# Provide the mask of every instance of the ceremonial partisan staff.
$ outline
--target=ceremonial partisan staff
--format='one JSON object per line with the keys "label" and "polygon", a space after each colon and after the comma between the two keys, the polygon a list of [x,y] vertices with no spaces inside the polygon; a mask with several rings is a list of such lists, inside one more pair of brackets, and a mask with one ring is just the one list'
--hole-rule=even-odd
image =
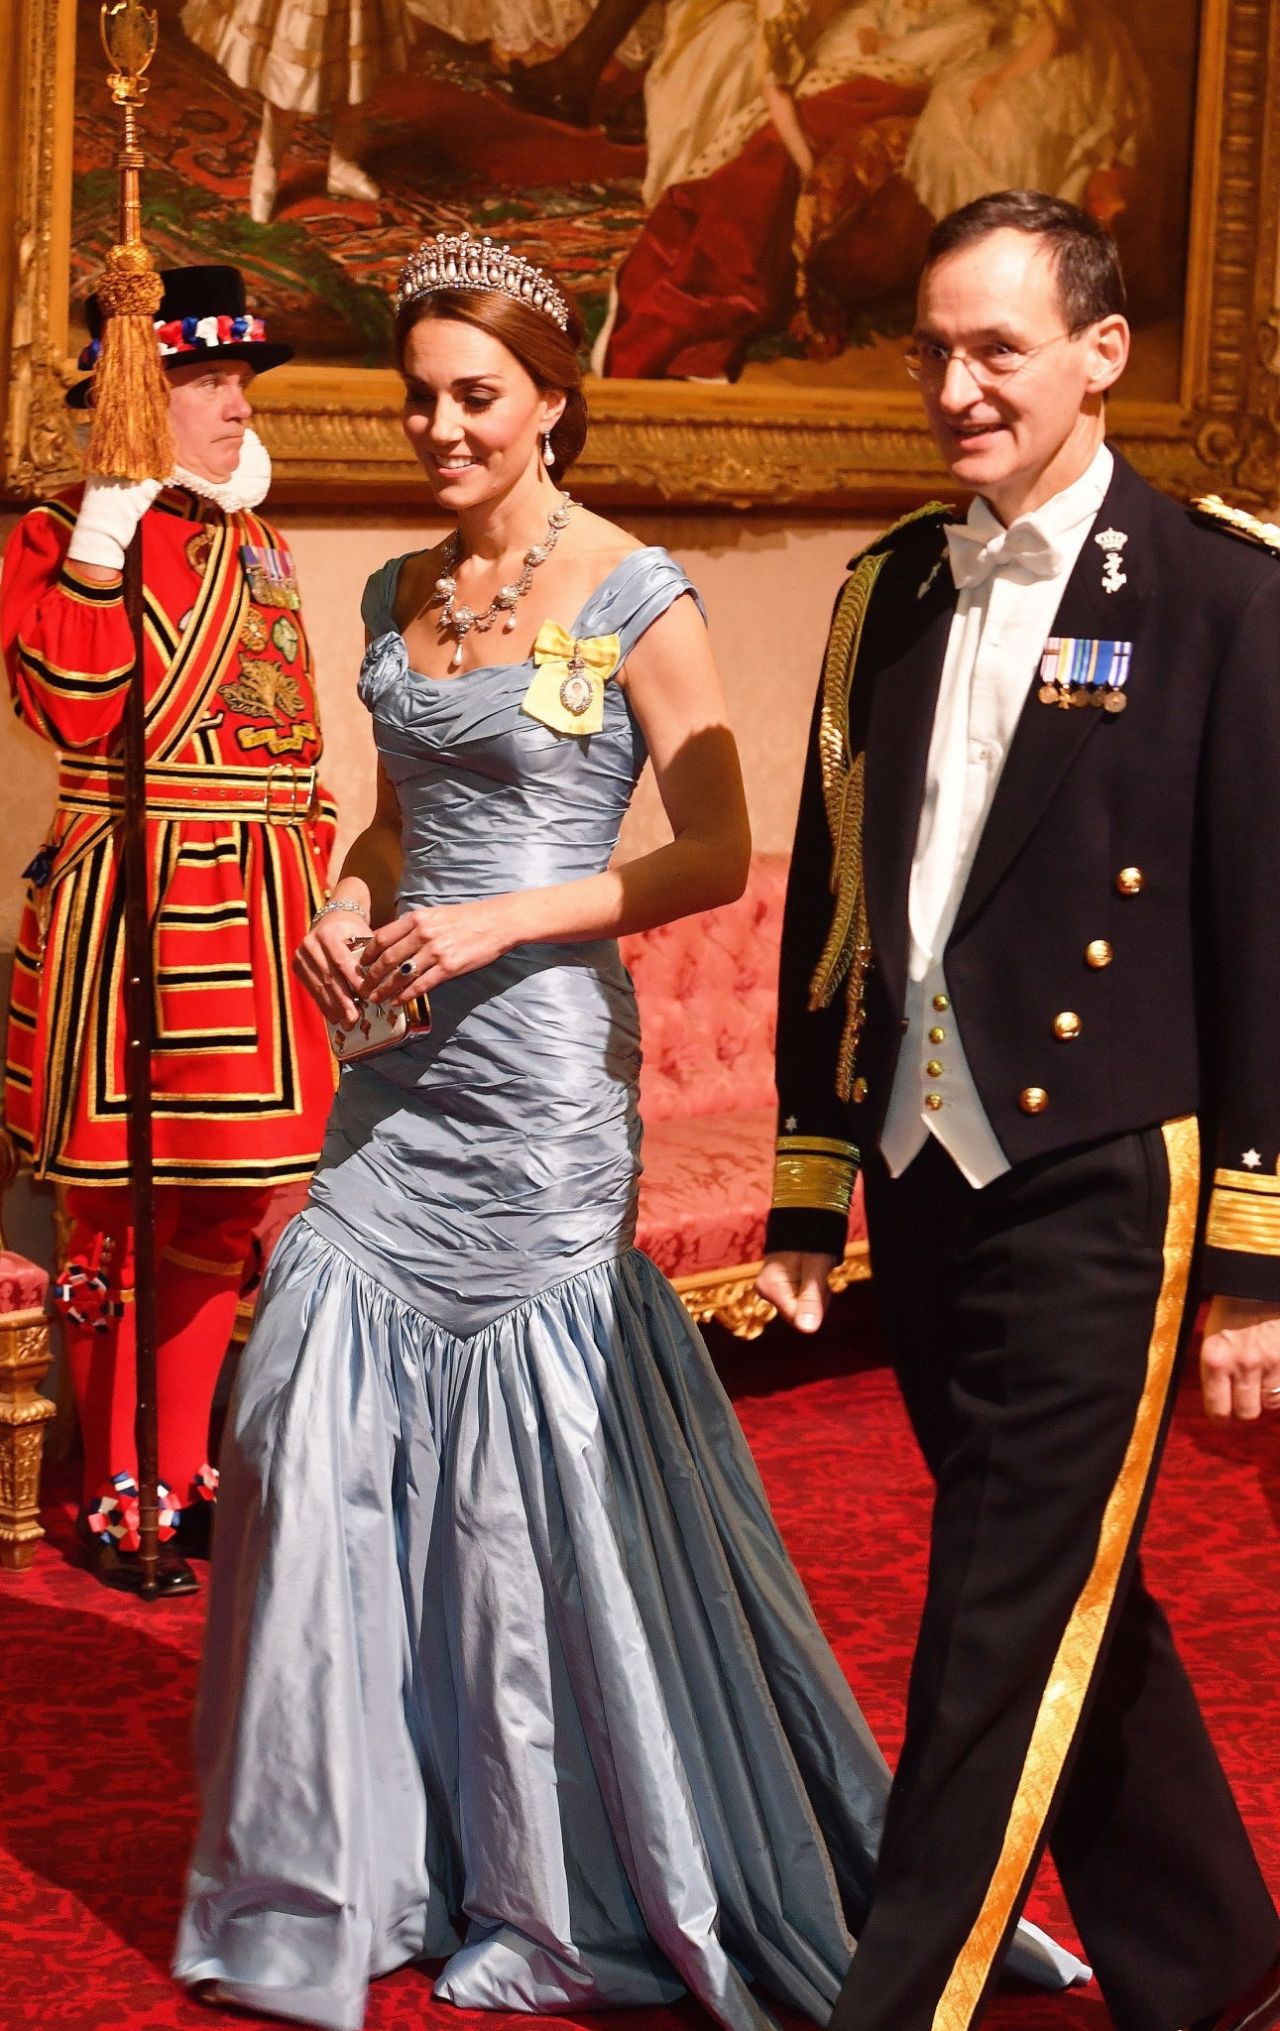
{"label": "ceremonial partisan staff", "polygon": [[[94,374],[86,474],[118,482],[168,478],[174,463],[167,384],[156,343],[154,321],[162,299],[162,281],[141,238],[140,181],[143,159],[138,136],[138,114],[147,89],[145,75],[157,47],[157,18],[139,0],[102,0],[101,39],[111,66],[107,86],[121,113],[119,236],[97,290],[102,313],[102,343]],[[137,1383],[135,1432],[138,1461],[140,1548],[144,1597],[156,1597],[159,1510],[156,1380],[156,1272],[152,1119],[152,1064],[155,986],[146,820],[146,713],[143,631],[142,529],[140,522],[124,555],[123,596],[134,647],[123,722],[124,804],[121,868],[125,903],[126,1082],[133,1224]]]}

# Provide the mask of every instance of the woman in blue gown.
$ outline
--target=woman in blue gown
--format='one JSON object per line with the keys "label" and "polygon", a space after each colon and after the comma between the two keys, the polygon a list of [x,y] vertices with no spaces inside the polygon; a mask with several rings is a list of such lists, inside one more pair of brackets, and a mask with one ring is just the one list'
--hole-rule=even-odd
{"label": "woman in blue gown", "polygon": [[[744,884],[749,842],[737,765],[696,593],[673,558],[569,503],[554,485],[585,437],[575,312],[549,279],[468,244],[429,241],[404,271],[396,329],[408,434],[457,537],[437,550],[392,560],[368,584],[361,688],[381,759],[378,809],[299,954],[297,968],[332,1021],[354,1023],[357,995],[398,1004],[428,990],[433,1028],[344,1071],[309,1204],[276,1246],[228,1416],[198,1730],[203,1809],[175,1960],[177,1977],[216,1999],[344,2031],[361,2026],[369,1979],[414,1959],[443,1961],[433,1992],[462,2006],[547,2012],[666,2002],[690,1990],[728,2031],[767,2031],[765,1992],[823,2025],[843,1979],[869,1891],[889,1776],[783,1548],[737,1422],[679,1299],[633,1242],[639,1157],[637,1015],[616,936],[730,899]],[[617,831],[648,756],[675,835],[669,844],[614,871]],[[1053,1987],[1080,1977],[1079,1964],[1026,1927],[1011,1957],[1022,1973]]]}

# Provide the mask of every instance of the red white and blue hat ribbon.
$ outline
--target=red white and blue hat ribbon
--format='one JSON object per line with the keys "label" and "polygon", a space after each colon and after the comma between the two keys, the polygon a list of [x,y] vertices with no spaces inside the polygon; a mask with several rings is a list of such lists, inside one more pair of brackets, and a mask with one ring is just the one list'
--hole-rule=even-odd
{"label": "red white and blue hat ribbon", "polygon": [[[267,339],[266,325],[262,318],[245,314],[234,316],[225,315],[189,316],[176,319],[156,320],[154,327],[161,357],[198,356],[228,345],[265,344]],[[91,339],[82,350],[77,363],[81,371],[89,371],[94,367],[101,351],[101,339]]]}

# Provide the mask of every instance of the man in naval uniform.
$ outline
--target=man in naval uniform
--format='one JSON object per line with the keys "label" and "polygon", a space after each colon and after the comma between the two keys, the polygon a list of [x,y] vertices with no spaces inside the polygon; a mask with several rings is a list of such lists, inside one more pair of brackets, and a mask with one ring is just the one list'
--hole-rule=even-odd
{"label": "man in naval uniform", "polygon": [[[132,1252],[125,1062],[123,909],[119,872],[123,804],[122,715],[135,653],[121,590],[124,551],[142,525],[148,832],[155,933],[154,1169],[156,1184],[158,1425],[163,1537],[203,1550],[218,1476],[207,1460],[211,1400],[269,1190],[310,1178],[333,1093],[333,1064],[321,1016],[291,975],[290,960],[322,896],[334,819],[316,778],[321,747],[312,663],[289,553],[257,510],[269,487],[270,461],[250,425],[249,380],[291,356],[246,309],[242,278],[233,267],[206,266],[166,271],[155,337],[167,378],[177,465],[167,485],[91,480],[30,511],[12,534],[0,583],[0,636],[17,714],[59,751],[58,800],[48,839],[28,868],[29,895],[15,953],[5,1084],[5,1122],[20,1159],[64,1188],[70,1240],[55,1292],[84,1445],[83,1531],[93,1572],[109,1586],[139,1589]],[[188,1562],[166,1543],[158,1576],[163,1594],[192,1590]],[[99,307],[91,297],[85,368],[98,357]],[[73,406],[91,400],[92,376],[71,389]]]}
{"label": "man in naval uniform", "polygon": [[879,1301],[904,1399],[936,1486],[927,1593],[872,1907],[832,2022],[836,2031],[964,2031],[979,2021],[1046,1839],[1117,2031],[1266,2031],[1280,2021],[1280,1925],[1162,1614],[1144,1586],[1136,1552],[1172,1402],[1179,1347],[1200,1290],[1213,1296],[1203,1362],[1209,1410],[1248,1417],[1280,1405],[1279,827],[1266,815],[1280,768],[1280,558],[1260,527],[1162,499],[1104,441],[1104,398],[1125,367],[1129,341],[1115,244],[1075,206],[1019,191],[981,199],[938,224],[926,257],[910,364],[956,486],[976,495],[965,521],[939,506],[907,519],[857,560],[837,605],[808,759],[784,931],[778,1053],[780,1109],[775,1198],[760,1289],[802,1330],[818,1325],[860,1163]]}

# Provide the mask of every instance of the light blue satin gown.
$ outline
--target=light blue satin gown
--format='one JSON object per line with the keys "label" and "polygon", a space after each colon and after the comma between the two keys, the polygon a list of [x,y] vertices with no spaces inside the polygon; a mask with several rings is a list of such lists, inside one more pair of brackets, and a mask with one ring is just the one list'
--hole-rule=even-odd
{"label": "light blue satin gown", "polygon": [[[781,1544],[755,1468],[699,1337],[670,1286],[633,1244],[640,1135],[636,1102],[640,1043],[634,995],[614,942],[525,946],[434,991],[431,1034],[344,1071],[310,1201],[275,1249],[228,1419],[198,1731],[203,1807],[174,1970],[244,2006],[346,2031],[362,2025],[368,1980],[418,1957],[445,1961],[433,1992],[466,2007],[550,2012],[667,2002],[689,1989],[728,2031],[767,2031],[764,1992],[825,2024],[868,1896],[889,1776]],[[587,876],[606,867],[646,752],[624,691],[608,683],[602,733],[562,737],[520,710],[533,665],[494,664],[445,681],[414,672],[392,617],[399,559],[365,593],[371,636],[359,686],[404,817],[401,908],[448,903]],[[575,636],[618,634],[624,654],[690,583],[665,551],[645,547],[613,569],[571,625]],[[1078,1963],[1030,1933],[1016,1947],[1022,1971],[1054,1987],[1080,1974]]]}

